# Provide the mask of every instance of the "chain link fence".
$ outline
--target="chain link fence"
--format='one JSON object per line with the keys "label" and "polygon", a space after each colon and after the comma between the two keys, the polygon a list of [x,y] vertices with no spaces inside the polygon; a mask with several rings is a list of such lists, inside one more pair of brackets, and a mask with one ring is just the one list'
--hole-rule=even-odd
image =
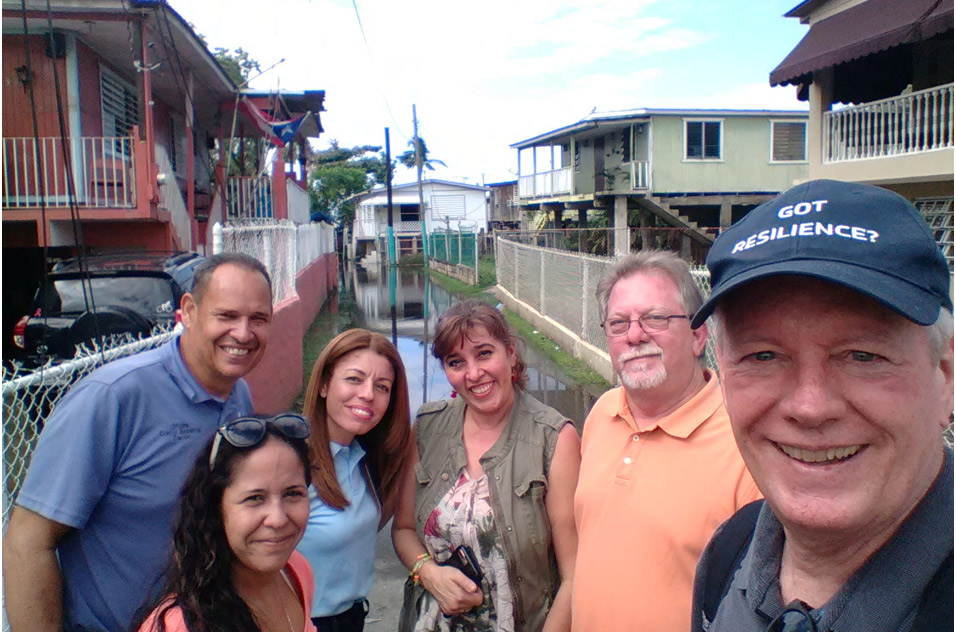
{"label": "chain link fence", "polygon": [[129,334],[108,336],[100,347],[95,341],[89,346],[79,345],[74,359],[54,365],[31,369],[14,364],[2,367],[3,419],[3,472],[2,519],[5,526],[13,503],[22,485],[37,438],[52,410],[72,385],[99,367],[111,361],[160,346],[175,334],[175,328],[158,326],[149,338],[137,339]]}
{"label": "chain link fence", "polygon": [[667,228],[657,227],[591,228],[543,229],[530,231],[512,230],[498,230],[495,234],[510,241],[552,249],[560,250],[598,257],[613,257],[616,240],[626,240],[631,252],[649,249],[661,249],[675,251],[684,259],[698,265],[703,265],[712,239],[690,228],[672,227]]}
{"label": "chain link fence", "polygon": [[[595,295],[597,283],[614,261],[614,257],[602,257],[519,243],[499,234],[496,244],[496,268],[498,284],[522,302],[526,303],[542,314],[556,321],[575,334],[582,340],[606,353],[608,349],[605,335],[601,326],[600,310]],[[705,296],[710,292],[710,276],[705,266],[691,266],[692,275]],[[717,366],[710,341],[705,351],[705,360],[708,366]]]}

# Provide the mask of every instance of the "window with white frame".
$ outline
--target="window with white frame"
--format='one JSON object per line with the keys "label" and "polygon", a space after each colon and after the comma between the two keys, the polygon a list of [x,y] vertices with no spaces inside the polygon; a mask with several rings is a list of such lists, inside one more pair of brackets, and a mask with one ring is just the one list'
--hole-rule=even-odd
{"label": "window with white frame", "polygon": [[[114,72],[101,65],[100,70],[100,88],[103,130],[103,137],[125,137],[130,135],[133,127],[138,122],[138,98],[133,86]],[[117,148],[123,146],[117,143]]]}
{"label": "window with white frame", "polygon": [[684,160],[722,160],[722,120],[684,120],[685,151]]}
{"label": "window with white frame", "polygon": [[806,161],[806,133],[807,123],[803,121],[771,121],[771,162],[797,162]]}

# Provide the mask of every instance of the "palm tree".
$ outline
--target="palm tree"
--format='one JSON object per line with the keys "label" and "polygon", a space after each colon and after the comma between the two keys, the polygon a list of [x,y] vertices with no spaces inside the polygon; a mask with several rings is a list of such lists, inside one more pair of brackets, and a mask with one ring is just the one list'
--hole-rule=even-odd
{"label": "palm tree", "polygon": [[[429,170],[435,170],[435,164],[439,165],[443,167],[448,167],[442,160],[428,158],[428,150],[425,141],[419,136],[417,139],[421,155],[422,162],[422,166]],[[407,143],[410,149],[401,154],[398,158],[398,162],[405,167],[412,169],[416,167],[415,137]]]}

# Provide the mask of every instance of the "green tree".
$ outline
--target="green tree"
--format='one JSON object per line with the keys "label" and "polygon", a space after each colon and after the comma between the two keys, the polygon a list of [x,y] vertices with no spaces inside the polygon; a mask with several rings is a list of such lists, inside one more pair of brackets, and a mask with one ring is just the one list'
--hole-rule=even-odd
{"label": "green tree", "polygon": [[354,216],[354,205],[347,200],[352,195],[367,190],[376,185],[385,184],[387,165],[381,147],[368,145],[343,148],[333,138],[328,149],[317,152],[312,156],[309,177],[309,188],[313,211],[320,211],[336,216],[344,223],[350,223]]}
{"label": "green tree", "polygon": [[213,54],[219,64],[238,87],[247,81],[254,71],[257,72],[261,70],[259,62],[250,56],[250,54],[241,47],[232,50],[218,46],[213,52]]}
{"label": "green tree", "polygon": [[[434,171],[436,164],[444,167],[448,167],[443,161],[436,159],[429,159],[428,156],[429,151],[423,138],[417,137],[422,159],[422,167],[428,170]],[[411,169],[416,169],[415,139],[408,141],[410,149],[401,154],[398,158],[398,162],[402,165]]]}

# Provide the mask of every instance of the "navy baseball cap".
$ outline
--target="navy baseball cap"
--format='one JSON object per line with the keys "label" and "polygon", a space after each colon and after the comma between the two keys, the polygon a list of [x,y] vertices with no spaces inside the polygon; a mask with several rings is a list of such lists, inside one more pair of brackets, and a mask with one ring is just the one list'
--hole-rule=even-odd
{"label": "navy baseball cap", "polygon": [[948,265],[924,219],[911,203],[896,193],[874,186],[828,180],[815,180],[798,185],[757,207],[719,236],[709,251],[706,262],[711,274],[712,293],[692,319],[691,327],[699,327],[714,310],[717,303],[731,290],[756,279],[779,275],[802,275],[840,284],[874,299],[915,323],[928,326],[936,321],[941,306],[953,311],[949,290],[950,277]]}

